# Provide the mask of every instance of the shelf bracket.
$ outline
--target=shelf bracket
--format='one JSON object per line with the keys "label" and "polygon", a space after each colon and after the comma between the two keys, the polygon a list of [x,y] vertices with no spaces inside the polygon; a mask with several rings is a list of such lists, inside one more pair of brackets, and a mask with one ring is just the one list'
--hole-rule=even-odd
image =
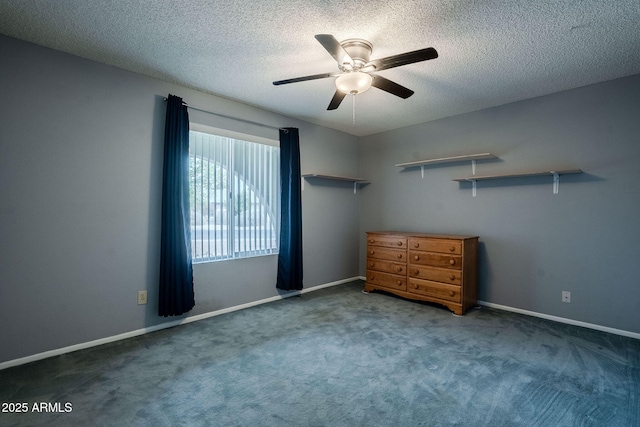
{"label": "shelf bracket", "polygon": [[421,170],[421,176],[423,180],[424,178],[424,165],[422,165],[420,166]]}
{"label": "shelf bracket", "polygon": [[357,182],[354,181],[353,186],[354,184],[354,194],[358,193],[357,192]]}
{"label": "shelf bracket", "polygon": [[553,171],[550,172],[553,174],[553,194],[558,194],[559,190],[559,175],[557,172]]}
{"label": "shelf bracket", "polygon": [[[471,180],[472,184],[472,196],[475,197],[476,197],[477,191],[477,181],[475,180]],[[472,175],[475,175],[476,173],[476,160],[474,159],[471,160],[472,170]]]}

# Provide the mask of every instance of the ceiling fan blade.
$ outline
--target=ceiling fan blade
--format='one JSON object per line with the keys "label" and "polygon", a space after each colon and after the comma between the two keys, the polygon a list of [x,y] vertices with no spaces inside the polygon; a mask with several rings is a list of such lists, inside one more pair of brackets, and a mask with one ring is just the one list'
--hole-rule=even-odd
{"label": "ceiling fan blade", "polygon": [[409,97],[415,92],[407,88],[383,77],[375,75],[372,75],[373,79],[372,82],[372,86],[402,98],[405,99]]}
{"label": "ceiling fan blade", "polygon": [[333,35],[327,34],[319,34],[314,36],[320,43],[332,56],[338,63],[340,65],[348,64],[352,66],[354,65],[354,61]]}
{"label": "ceiling fan blade", "polygon": [[280,85],[299,82],[312,80],[326,78],[336,76],[341,73],[325,73],[295,78],[282,80],[277,81],[273,82],[273,85]]}
{"label": "ceiling fan blade", "polygon": [[438,52],[433,48],[432,47],[405,53],[391,56],[374,60],[366,64],[362,71],[378,71],[405,65],[418,62],[434,59],[438,57]]}
{"label": "ceiling fan blade", "polygon": [[338,91],[336,91],[327,109],[328,110],[333,110],[337,109],[346,95],[345,93]]}

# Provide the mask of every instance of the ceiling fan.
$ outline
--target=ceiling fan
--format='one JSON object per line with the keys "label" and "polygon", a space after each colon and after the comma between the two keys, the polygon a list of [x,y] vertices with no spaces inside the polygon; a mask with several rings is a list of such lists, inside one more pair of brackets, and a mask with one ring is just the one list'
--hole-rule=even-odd
{"label": "ceiling fan", "polygon": [[324,78],[335,77],[336,91],[327,109],[332,110],[337,109],[347,94],[355,95],[364,92],[372,86],[404,99],[414,94],[412,90],[371,72],[384,70],[409,64],[437,58],[439,53],[431,47],[378,59],[370,60],[370,55],[372,51],[372,44],[364,39],[353,38],[338,42],[334,36],[329,34],[319,34],[314,37],[333,57],[337,61],[339,72],[331,72],[275,81],[273,85],[280,85]]}

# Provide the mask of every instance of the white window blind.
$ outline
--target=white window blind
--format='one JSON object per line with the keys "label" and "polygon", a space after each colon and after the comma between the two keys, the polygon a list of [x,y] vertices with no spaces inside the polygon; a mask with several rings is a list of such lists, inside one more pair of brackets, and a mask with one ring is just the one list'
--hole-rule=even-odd
{"label": "white window blind", "polygon": [[190,134],[189,177],[192,262],[202,262],[273,254],[278,252],[280,207],[279,147],[191,130]]}

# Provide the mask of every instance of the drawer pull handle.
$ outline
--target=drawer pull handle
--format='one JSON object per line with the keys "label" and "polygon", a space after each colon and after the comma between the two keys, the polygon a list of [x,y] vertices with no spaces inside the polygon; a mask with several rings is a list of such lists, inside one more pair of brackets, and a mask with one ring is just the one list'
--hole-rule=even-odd
{"label": "drawer pull handle", "polygon": [[417,255],[415,255],[414,259],[417,261],[421,258]]}
{"label": "drawer pull handle", "polygon": [[454,275],[450,275],[449,277],[451,281],[452,279],[452,281],[455,280],[455,276]]}
{"label": "drawer pull handle", "polygon": [[375,251],[374,250],[370,250],[369,252],[371,255],[375,254]]}
{"label": "drawer pull handle", "polygon": [[451,246],[450,249],[451,252],[454,252],[456,248],[454,247],[456,246]]}
{"label": "drawer pull handle", "polygon": [[372,244],[376,242],[375,241],[374,239],[370,239],[369,242],[370,243]]}
{"label": "drawer pull handle", "polygon": [[414,284],[414,287],[417,291],[419,289],[419,285],[418,284]]}
{"label": "drawer pull handle", "polygon": [[375,279],[375,276],[371,275],[370,277],[369,275],[369,280],[372,281]]}
{"label": "drawer pull handle", "polygon": [[397,267],[396,270],[398,272],[402,272],[403,268],[401,267]]}
{"label": "drawer pull handle", "polygon": [[397,280],[397,284],[399,287],[402,283],[400,280]]}
{"label": "drawer pull handle", "polygon": [[454,259],[450,259],[449,264],[451,265],[455,265],[456,261]]}
{"label": "drawer pull handle", "polygon": [[419,275],[420,271],[421,270],[416,269],[414,273],[415,275]]}
{"label": "drawer pull handle", "polygon": [[402,241],[398,241],[397,244],[398,246],[402,246],[403,244],[403,242]]}
{"label": "drawer pull handle", "polygon": [[449,296],[453,297],[455,295],[454,291],[449,291]]}
{"label": "drawer pull handle", "polygon": [[397,254],[397,258],[401,259],[402,258],[402,254]]}
{"label": "drawer pull handle", "polygon": [[419,243],[415,243],[414,246],[415,248],[419,248],[420,244]]}
{"label": "drawer pull handle", "polygon": [[368,265],[372,268],[373,268],[375,264],[373,262]]}

